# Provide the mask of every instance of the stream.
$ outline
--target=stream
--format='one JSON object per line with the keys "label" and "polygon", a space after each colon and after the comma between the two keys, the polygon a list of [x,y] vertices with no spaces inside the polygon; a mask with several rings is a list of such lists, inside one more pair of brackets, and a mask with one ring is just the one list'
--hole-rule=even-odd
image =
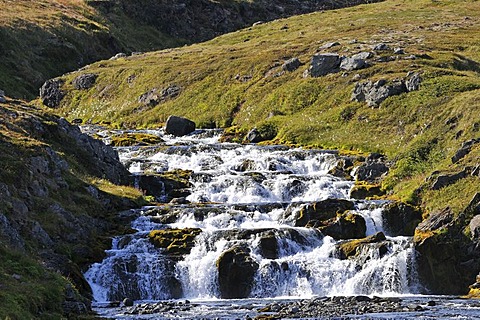
{"label": "stream", "polygon": [[[319,319],[337,316],[343,319],[467,319],[480,318],[480,304],[476,301],[426,295],[416,276],[415,251],[411,237],[391,235],[382,215],[386,200],[357,200],[349,197],[353,182],[328,174],[341,158],[335,151],[294,149],[283,146],[244,145],[218,142],[221,132],[217,130],[198,130],[186,137],[166,136],[161,129],[142,132],[160,136],[164,142],[153,146],[117,147],[120,158],[136,179],[139,188],[146,178],[174,170],[189,170],[189,188],[179,188],[173,197],[167,186],[158,179],[154,181],[158,205],[131,210],[135,233],[115,238],[103,261],[92,265],[85,275],[93,291],[95,311],[107,318],[126,319],[247,319],[262,315]],[[181,240],[162,248],[155,246],[150,236],[153,231],[184,230],[188,235],[180,235]],[[366,237],[372,240],[357,247],[351,256],[347,251],[353,240]],[[117,131],[92,131],[108,142]],[[134,306],[122,306],[125,297],[135,301]],[[306,217],[323,216],[313,225]],[[351,306],[358,305],[355,309],[342,308],[342,304]],[[325,313],[311,313],[321,308]]]}

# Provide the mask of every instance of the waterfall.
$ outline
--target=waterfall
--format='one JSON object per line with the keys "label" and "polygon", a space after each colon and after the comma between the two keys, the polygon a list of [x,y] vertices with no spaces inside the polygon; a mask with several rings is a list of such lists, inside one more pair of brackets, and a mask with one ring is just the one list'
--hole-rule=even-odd
{"label": "waterfall", "polygon": [[[236,250],[235,262],[253,273],[251,282],[245,285],[248,296],[254,298],[327,296],[332,295],[393,295],[416,293],[414,253],[411,239],[407,237],[390,237],[383,227],[382,211],[386,201],[353,200],[348,197],[353,182],[327,174],[340,158],[335,152],[315,150],[292,149],[281,146],[242,145],[216,142],[219,134],[206,131],[182,138],[164,137],[165,142],[162,146],[119,148],[120,158],[136,176],[146,171],[159,173],[176,169],[192,170],[192,187],[186,204],[167,204],[154,208],[137,209],[138,217],[132,225],[138,233],[115,238],[111,249],[104,260],[91,266],[85,275],[93,290],[95,301],[102,302],[120,300],[127,297],[137,300],[161,300],[173,298],[201,299],[222,297],[222,281],[219,269],[220,257],[229,250]],[[387,236],[385,240],[359,246],[354,256],[343,258],[339,248],[350,240],[336,240],[322,229],[298,225],[298,220],[309,206],[327,201],[333,201],[350,206],[348,212],[365,220],[365,236],[371,236],[381,231]],[[149,231],[173,228],[199,228],[203,231],[196,236],[190,252],[181,257],[172,258],[163,249],[155,248],[148,238]],[[162,221],[166,211],[170,218]]]}

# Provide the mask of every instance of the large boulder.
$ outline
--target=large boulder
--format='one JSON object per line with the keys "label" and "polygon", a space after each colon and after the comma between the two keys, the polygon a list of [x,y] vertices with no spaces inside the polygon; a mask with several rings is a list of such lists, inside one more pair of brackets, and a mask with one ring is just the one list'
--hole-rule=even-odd
{"label": "large boulder", "polygon": [[188,119],[181,117],[174,116],[172,115],[167,119],[165,127],[165,132],[172,135],[177,136],[184,136],[194,131],[196,127],[194,122]]}
{"label": "large boulder", "polygon": [[357,83],[355,87],[354,91],[352,95],[352,100],[360,102],[366,102],[368,106],[373,107],[379,107],[380,104],[389,97],[401,94],[408,91],[403,81],[394,81],[389,83],[385,80],[379,80],[375,82],[369,81],[361,83]]}
{"label": "large boulder", "polygon": [[384,227],[387,231],[387,234],[391,236],[414,236],[415,229],[422,219],[422,212],[417,208],[407,204],[398,202],[394,202],[387,205],[384,210],[382,215]]}
{"label": "large boulder", "polygon": [[383,256],[387,251],[387,249],[384,242],[386,239],[385,235],[381,232],[375,234],[364,238],[352,240],[344,241],[337,245],[337,253],[340,259],[348,259],[355,258],[361,254],[363,248],[372,244],[380,244],[374,246],[379,252],[379,256]]}
{"label": "large boulder", "polygon": [[299,68],[301,65],[301,63],[299,59],[297,58],[291,58],[283,63],[282,65],[282,69],[285,71],[292,72]]}
{"label": "large boulder", "polygon": [[468,175],[465,169],[462,171],[454,174],[448,175],[438,175],[434,180],[430,188],[432,190],[438,190],[445,187],[455,183],[460,180],[464,178]]}
{"label": "large boulder", "polygon": [[294,226],[300,227],[320,225],[320,222],[331,219],[336,218],[337,214],[345,213],[345,211],[354,209],[354,203],[350,201],[342,199],[328,199],[302,205],[299,209],[291,207],[286,210],[285,215],[285,220],[293,222]]}
{"label": "large boulder", "polygon": [[324,234],[330,236],[336,240],[343,239],[357,239],[365,237],[366,233],[366,223],[363,217],[357,214],[349,212],[345,213],[337,216],[336,218],[329,220],[323,222],[324,225],[317,228]]}
{"label": "large boulder", "polygon": [[42,103],[47,106],[51,108],[58,108],[62,99],[64,98],[65,94],[61,89],[61,87],[64,83],[64,80],[60,79],[50,79],[45,82],[40,89],[40,98],[42,99]]}
{"label": "large boulder", "polygon": [[323,53],[321,54],[315,54],[311,60],[311,64],[309,68],[304,75],[307,76],[309,75],[313,77],[317,77],[324,76],[328,74],[338,72],[342,58],[338,54],[328,53]]}
{"label": "large boulder", "polygon": [[185,228],[183,229],[175,229],[153,230],[149,233],[149,238],[152,244],[159,248],[163,248],[167,254],[173,257],[180,258],[184,255],[189,253],[195,244],[195,240],[196,236],[200,234],[202,230],[198,228]]}
{"label": "large boulder", "polygon": [[78,90],[85,90],[91,88],[95,83],[98,76],[97,74],[87,73],[89,74],[83,74],[75,78],[72,82],[74,88]]}
{"label": "large boulder", "polygon": [[389,170],[386,160],[385,156],[378,154],[374,153],[368,156],[364,163],[355,169],[354,174],[357,181],[366,181],[370,183],[374,183],[379,182],[382,178]]}
{"label": "large boulder", "polygon": [[216,264],[218,271],[218,280],[220,292],[220,297],[224,299],[237,299],[246,298],[249,296],[254,283],[254,277],[259,267],[258,263],[250,256],[250,250],[244,246],[238,245],[223,252],[216,262]]}

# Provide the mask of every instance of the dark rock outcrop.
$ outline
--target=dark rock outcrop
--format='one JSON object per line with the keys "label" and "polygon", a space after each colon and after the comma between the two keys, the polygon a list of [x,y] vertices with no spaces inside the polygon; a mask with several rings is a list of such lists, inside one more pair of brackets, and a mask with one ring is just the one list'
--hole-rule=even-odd
{"label": "dark rock outcrop", "polygon": [[195,127],[196,127],[194,122],[188,119],[180,117],[174,116],[172,115],[167,119],[165,127],[165,131],[167,134],[171,134],[175,136],[182,136],[186,135],[195,131]]}
{"label": "dark rock outcrop", "polygon": [[377,244],[382,244],[375,247],[378,249],[381,256],[386,253],[387,248],[381,243],[386,240],[385,235],[381,232],[376,233],[376,234],[360,239],[344,241],[337,245],[337,251],[340,258],[341,259],[354,258],[360,254],[363,247],[367,246],[374,243]]}
{"label": "dark rock outcrop", "polygon": [[387,231],[387,234],[391,236],[414,236],[415,229],[422,219],[422,212],[417,208],[410,205],[403,203],[395,202],[387,205],[384,210],[382,215],[384,227]]}
{"label": "dark rock outcrop", "polygon": [[76,77],[72,82],[74,88],[78,90],[86,90],[92,88],[95,83],[98,76],[97,74],[87,73],[88,74],[83,74]]}
{"label": "dark rock outcrop", "polygon": [[452,158],[452,163],[456,163],[458,162],[466,156],[470,152],[474,145],[480,143],[480,138],[476,138],[478,139],[472,139],[465,142],[462,145]]}
{"label": "dark rock outcrop", "polygon": [[249,249],[239,245],[231,248],[222,253],[216,262],[216,264],[218,271],[218,280],[220,293],[220,297],[224,299],[237,299],[246,298],[249,296],[254,283],[254,276],[259,267],[258,263],[250,256]]}
{"label": "dark rock outcrop", "polygon": [[50,79],[45,82],[40,89],[40,98],[42,99],[42,103],[47,106],[51,108],[58,108],[62,99],[63,99],[66,93],[61,90],[61,86],[64,84],[64,80],[58,79]]}
{"label": "dark rock outcrop", "polygon": [[369,155],[363,164],[356,168],[355,172],[355,176],[357,181],[366,181],[370,183],[375,183],[380,181],[383,177],[389,170],[389,167],[386,161],[386,157],[382,155],[373,153],[373,154]]}
{"label": "dark rock outcrop", "polygon": [[184,255],[189,254],[194,245],[196,236],[200,234],[202,230],[198,228],[187,228],[183,229],[174,229],[154,230],[149,233],[149,238],[152,244],[154,244],[156,247],[165,249],[166,254],[175,258],[176,259],[180,259]]}
{"label": "dark rock outcrop", "polygon": [[265,140],[262,136],[258,129],[254,128],[247,133],[246,139],[251,143],[257,143]]}
{"label": "dark rock outcrop", "polygon": [[297,58],[291,58],[283,63],[282,66],[282,70],[290,72],[292,72],[299,68],[301,65],[301,63],[299,59]]}
{"label": "dark rock outcrop", "polygon": [[430,188],[432,190],[438,190],[440,189],[448,186],[455,183],[464,178],[468,175],[466,170],[453,174],[449,175],[439,175],[434,178],[434,180]]}
{"label": "dark rock outcrop", "polygon": [[318,229],[324,234],[330,236],[336,240],[345,239],[357,239],[365,237],[366,231],[366,223],[363,217],[357,214],[347,212],[340,215],[334,219],[325,221],[321,224],[325,224],[323,226],[319,226]]}

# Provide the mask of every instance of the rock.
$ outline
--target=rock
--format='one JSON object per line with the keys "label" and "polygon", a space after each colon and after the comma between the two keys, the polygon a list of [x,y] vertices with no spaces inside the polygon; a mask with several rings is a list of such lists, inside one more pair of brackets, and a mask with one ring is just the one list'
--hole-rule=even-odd
{"label": "rock", "polygon": [[371,184],[360,181],[361,182],[356,182],[353,186],[350,191],[350,197],[354,199],[365,199],[385,195],[385,191],[383,190],[382,189],[380,184]]}
{"label": "rock", "polygon": [[64,83],[64,80],[60,79],[50,79],[45,82],[40,89],[40,98],[42,99],[42,103],[46,106],[53,108],[58,108],[62,99],[64,98],[65,94],[61,89],[61,87]]}
{"label": "rock", "polygon": [[315,54],[311,60],[311,64],[309,68],[304,75],[305,76],[309,75],[313,77],[317,77],[324,76],[330,73],[334,73],[339,71],[341,60],[340,56],[337,54],[327,53],[322,54]]}
{"label": "rock", "polygon": [[440,211],[435,211],[430,214],[428,218],[423,221],[417,226],[416,231],[425,232],[432,231],[449,226],[453,221],[454,215],[450,208],[448,207]]}
{"label": "rock", "polygon": [[116,54],[109,59],[110,60],[116,60],[118,59],[127,57],[127,54],[123,53],[118,53]]}
{"label": "rock", "polygon": [[241,163],[234,166],[233,169],[234,170],[238,172],[243,172],[255,170],[256,167],[255,162],[254,160],[250,159],[244,159]]}
{"label": "rock", "polygon": [[165,127],[165,131],[167,134],[171,134],[175,136],[183,136],[189,134],[194,131],[196,127],[194,122],[188,119],[180,117],[174,116],[172,115],[167,119]]}
{"label": "rock", "polygon": [[259,244],[261,253],[264,258],[269,259],[277,259],[278,257],[278,243],[274,233],[272,232],[268,232],[268,233],[260,238],[260,240]]}
{"label": "rock", "polygon": [[322,221],[336,218],[337,213],[344,213],[345,211],[354,209],[354,203],[350,201],[342,199],[327,199],[325,200],[302,205],[299,210],[295,210],[290,206],[285,212],[285,219],[294,222],[294,226],[299,227],[304,227],[308,225],[314,225],[318,224]]}
{"label": "rock", "polygon": [[152,244],[158,248],[166,249],[166,254],[179,258],[185,254],[189,254],[191,250],[195,244],[195,240],[196,236],[200,234],[202,230],[198,228],[185,228],[183,229],[174,229],[154,230],[150,231],[148,236]]}
{"label": "rock", "polygon": [[[345,241],[337,245],[337,249],[341,259],[352,258],[356,256],[361,253],[361,248],[366,245],[374,243],[379,243],[385,241],[386,239],[385,235],[381,232],[376,233],[376,234],[360,239]],[[379,246],[377,248],[382,251],[384,255],[387,252],[384,252],[385,248],[381,249],[383,247]]]}
{"label": "rock", "polygon": [[460,161],[463,158],[470,152],[474,145],[480,143],[480,138],[476,138],[478,139],[472,139],[464,142],[461,147],[455,154],[452,158],[452,163],[456,163]]}
{"label": "rock", "polygon": [[476,240],[476,241],[480,240],[480,214],[475,216],[470,220],[469,227],[471,234],[471,236],[472,240]]}
{"label": "rock", "polygon": [[354,175],[357,181],[365,181],[370,183],[374,183],[379,182],[382,178],[389,170],[389,168],[386,162],[384,156],[379,158],[367,158],[365,162],[354,170]]}
{"label": "rock", "polygon": [[363,51],[365,52],[360,52],[351,56],[351,58],[355,59],[359,59],[366,60],[372,58],[374,55],[374,53],[367,51]]}
{"label": "rock", "polygon": [[407,77],[405,81],[405,85],[408,92],[414,91],[418,90],[422,81],[422,79],[419,72],[416,73],[411,73],[407,74]]}
{"label": "rock", "polygon": [[177,85],[173,84],[161,90],[155,88],[143,94],[139,97],[138,102],[146,106],[150,106],[150,107],[158,105],[158,104],[167,100],[172,99],[178,96],[181,92],[181,88]]}
{"label": "rock", "polygon": [[351,71],[366,68],[368,65],[366,61],[364,59],[351,57],[345,57],[341,60],[340,69],[348,71]]}
{"label": "rock", "polygon": [[301,63],[299,59],[295,57],[288,60],[283,63],[282,68],[285,71],[291,72],[296,70],[297,69],[301,66]]}
{"label": "rock", "polygon": [[98,76],[97,74],[93,74],[89,73],[90,74],[83,74],[75,78],[72,82],[73,85],[75,89],[80,90],[85,90],[91,88],[95,83]]}
{"label": "rock", "polygon": [[460,180],[466,177],[467,175],[466,170],[464,170],[460,172],[455,174],[449,175],[441,175],[437,176],[432,185],[430,188],[432,190],[438,190],[445,187],[455,183]]}
{"label": "rock", "polygon": [[377,107],[385,100],[389,97],[393,96],[398,95],[407,91],[406,87],[403,81],[396,81],[389,84],[384,80],[380,80],[373,83],[374,82],[369,81],[361,83],[357,83],[354,89],[352,96],[352,100],[360,102],[366,102],[368,106],[373,107]]}
{"label": "rock", "polygon": [[127,307],[130,307],[134,305],[134,301],[133,300],[129,298],[125,298],[122,302],[123,305]]}
{"label": "rock", "polygon": [[251,130],[247,133],[246,139],[251,143],[257,143],[265,140],[262,136],[258,130],[258,129],[255,128]]}
{"label": "rock", "polygon": [[327,226],[322,226],[318,228],[323,234],[330,236],[336,240],[343,239],[356,239],[365,237],[366,229],[366,224],[364,219],[362,216],[348,212],[340,215],[332,221],[327,221],[323,223]]}
{"label": "rock", "polygon": [[0,103],[6,103],[6,99],[5,92],[2,90],[0,90]]}
{"label": "rock", "polygon": [[422,219],[422,212],[417,208],[407,204],[398,202],[394,202],[387,205],[383,211],[382,218],[383,218],[384,228],[389,236],[413,236],[415,232],[415,229]]}
{"label": "rock", "polygon": [[390,50],[390,48],[387,44],[383,43],[379,43],[377,44],[373,47],[374,52],[375,51],[383,51]]}
{"label": "rock", "polygon": [[405,50],[402,48],[397,47],[397,48],[394,49],[394,54],[399,54],[397,55],[405,54]]}
{"label": "rock", "polygon": [[220,298],[227,299],[236,299],[246,298],[249,296],[254,283],[254,277],[259,267],[258,263],[251,257],[248,249],[242,246],[238,245],[223,252],[216,262],[216,264],[218,271],[218,279],[220,294]]}
{"label": "rock", "polygon": [[338,42],[329,42],[327,43],[326,43],[319,48],[321,50],[329,49],[336,46],[338,46],[341,44]]}

